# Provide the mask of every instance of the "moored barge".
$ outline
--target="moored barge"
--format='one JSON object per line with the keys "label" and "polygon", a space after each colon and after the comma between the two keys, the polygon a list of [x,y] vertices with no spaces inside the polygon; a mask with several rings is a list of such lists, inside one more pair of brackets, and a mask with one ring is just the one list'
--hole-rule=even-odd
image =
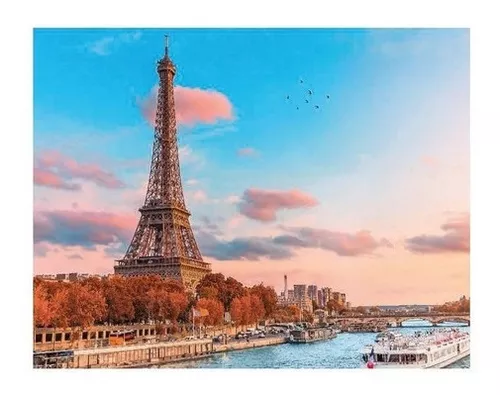
{"label": "moored barge", "polygon": [[309,343],[324,340],[334,339],[337,335],[337,330],[330,328],[307,328],[309,329],[291,330],[288,338],[288,342],[293,344],[304,343]]}

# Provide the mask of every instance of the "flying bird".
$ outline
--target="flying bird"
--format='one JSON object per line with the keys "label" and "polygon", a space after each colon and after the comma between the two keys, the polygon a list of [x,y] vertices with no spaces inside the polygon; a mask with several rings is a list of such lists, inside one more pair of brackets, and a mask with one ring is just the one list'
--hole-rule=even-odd
{"label": "flying bird", "polygon": [[313,92],[310,90],[308,90],[309,95],[312,95]]}
{"label": "flying bird", "polygon": [[303,81],[304,80],[300,79],[300,83],[303,83]]}
{"label": "flying bird", "polygon": [[297,105],[296,109],[298,110],[299,108]]}
{"label": "flying bird", "polygon": [[317,105],[314,106],[316,107],[314,108],[319,109],[319,106]]}
{"label": "flying bird", "polygon": [[309,101],[307,100],[304,101],[307,103],[309,103]]}
{"label": "flying bird", "polygon": [[326,95],[326,98],[329,99],[331,97],[328,95]]}
{"label": "flying bird", "polygon": [[286,99],[289,99],[291,97],[288,95],[287,94]]}

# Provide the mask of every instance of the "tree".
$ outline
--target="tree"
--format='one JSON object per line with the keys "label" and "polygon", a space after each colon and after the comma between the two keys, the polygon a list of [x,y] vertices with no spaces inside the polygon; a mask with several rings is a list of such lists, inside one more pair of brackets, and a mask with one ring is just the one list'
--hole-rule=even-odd
{"label": "tree", "polygon": [[303,321],[307,322],[312,324],[314,321],[314,315],[310,312],[306,310],[307,311],[303,311]]}
{"label": "tree", "polygon": [[230,308],[230,312],[232,320],[238,325],[242,325],[243,323],[243,308],[241,300],[237,298],[232,301]]}
{"label": "tree", "polygon": [[366,314],[366,308],[361,306],[358,306],[354,308],[353,311],[364,315]]}
{"label": "tree", "polygon": [[247,293],[242,283],[239,282],[232,277],[228,277],[225,282],[225,286],[221,294],[222,298],[221,302],[224,304],[225,311],[229,310],[231,304],[234,299],[244,296]]}
{"label": "tree", "polygon": [[339,302],[332,299],[328,301],[326,307],[328,311],[329,314],[333,314],[331,313],[334,312],[338,313],[343,307]]}
{"label": "tree", "polygon": [[213,299],[202,298],[197,301],[196,308],[199,309],[204,309],[208,311],[208,316],[203,317],[202,316],[200,320],[203,325],[209,325],[209,326],[222,324],[224,316],[224,306],[220,301]]}
{"label": "tree", "polygon": [[36,326],[41,327],[46,327],[50,325],[53,319],[54,313],[48,299],[46,290],[43,285],[39,283],[40,284],[35,284],[34,293],[34,322]]}
{"label": "tree", "polygon": [[93,292],[78,282],[70,283],[69,286],[60,290],[54,297],[55,313],[53,323],[57,326],[63,326],[80,327],[85,328],[91,326],[97,321],[102,320],[106,313],[106,303],[103,295],[98,293]]}
{"label": "tree", "polygon": [[220,300],[219,295],[219,290],[216,288],[212,286],[207,286],[199,288],[198,294],[200,298],[212,299],[216,300]]}
{"label": "tree", "polygon": [[258,323],[266,314],[266,312],[264,304],[262,300],[256,295],[250,295],[246,297],[250,299],[250,323]]}
{"label": "tree", "polygon": [[278,297],[273,287],[265,286],[261,283],[262,284],[256,285],[249,289],[249,293],[256,296],[262,303],[264,308],[264,316],[262,317],[268,318],[272,316],[277,307]]}
{"label": "tree", "polygon": [[369,312],[373,314],[376,314],[381,313],[381,309],[380,308],[376,306],[373,306],[369,308]]}
{"label": "tree", "polygon": [[162,322],[166,320],[177,321],[179,315],[186,307],[188,303],[188,300],[185,294],[178,292],[168,292],[168,290],[159,288],[154,288],[148,291],[148,309],[153,320]]}
{"label": "tree", "polygon": [[114,324],[122,324],[133,320],[135,313],[132,295],[130,293],[129,281],[125,278],[119,276],[115,276],[108,279],[104,280],[102,286],[104,295],[106,300],[107,310],[107,322]]}

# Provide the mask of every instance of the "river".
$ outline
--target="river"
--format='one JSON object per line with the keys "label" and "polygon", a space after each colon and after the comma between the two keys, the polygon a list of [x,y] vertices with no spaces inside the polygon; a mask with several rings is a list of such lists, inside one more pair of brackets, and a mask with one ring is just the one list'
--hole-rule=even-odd
{"label": "river", "polygon": [[[239,368],[255,368],[259,369],[274,368],[359,368],[363,366],[360,352],[364,345],[373,343],[377,333],[342,333],[332,340],[306,344],[287,344],[216,354],[206,359],[164,366],[171,368],[220,368],[224,369]],[[452,365],[448,368],[470,368],[470,357],[466,357]],[[420,322],[415,322],[402,328],[393,329],[405,333],[410,333],[416,330],[425,330],[425,328],[412,328]],[[465,331],[469,331],[468,327],[446,324],[445,327],[454,327]]]}

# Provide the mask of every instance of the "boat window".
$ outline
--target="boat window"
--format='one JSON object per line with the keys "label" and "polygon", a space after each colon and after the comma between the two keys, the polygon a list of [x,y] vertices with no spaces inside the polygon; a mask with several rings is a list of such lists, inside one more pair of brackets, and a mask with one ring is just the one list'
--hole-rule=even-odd
{"label": "boat window", "polygon": [[83,332],[82,335],[82,340],[87,340],[88,338],[88,332]]}
{"label": "boat window", "polygon": [[42,341],[42,334],[36,334],[35,338],[35,342],[37,343],[41,343]]}
{"label": "boat window", "polygon": [[45,339],[46,337],[46,342],[52,342],[52,334],[50,333],[46,333]]}
{"label": "boat window", "polygon": [[60,342],[62,339],[62,333],[56,333],[55,336],[55,340],[56,342]]}
{"label": "boat window", "polygon": [[71,332],[70,334],[70,332],[66,332],[64,335],[64,340],[66,341],[70,341]]}

